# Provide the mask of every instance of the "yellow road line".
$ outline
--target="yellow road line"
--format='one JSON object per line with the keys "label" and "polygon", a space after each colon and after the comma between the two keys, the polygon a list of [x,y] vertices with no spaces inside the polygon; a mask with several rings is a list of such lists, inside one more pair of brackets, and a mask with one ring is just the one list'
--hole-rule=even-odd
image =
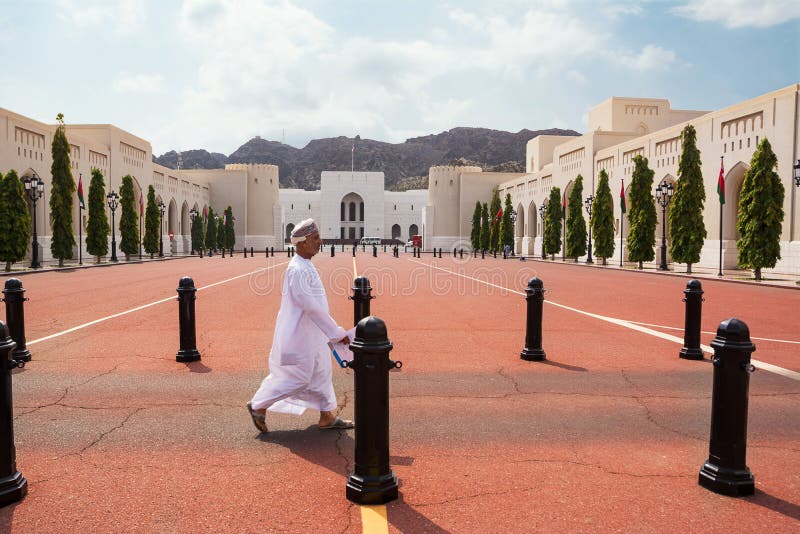
{"label": "yellow road line", "polygon": [[361,506],[362,532],[366,534],[388,534],[389,531],[388,526],[387,511],[385,505],[375,505],[373,506]]}

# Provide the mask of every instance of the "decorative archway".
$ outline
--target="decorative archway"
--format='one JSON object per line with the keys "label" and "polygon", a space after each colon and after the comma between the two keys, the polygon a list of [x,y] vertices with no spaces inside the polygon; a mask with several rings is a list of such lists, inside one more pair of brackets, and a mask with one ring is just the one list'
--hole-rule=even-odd
{"label": "decorative archway", "polygon": [[538,234],[538,209],[536,203],[532,200],[529,204],[527,212],[528,229],[527,236],[529,237],[527,250],[524,253],[530,255],[535,255],[535,241]]}
{"label": "decorative archway", "polygon": [[[725,184],[726,202],[723,207],[723,241],[738,241],[740,236],[737,227],[739,208],[739,201],[744,179],[744,175],[750,166],[740,161],[729,170],[725,177]],[[716,237],[709,236],[709,237],[719,239],[718,232]],[[719,201],[715,202],[719,207]]]}
{"label": "decorative archway", "polygon": [[522,240],[525,234],[525,210],[520,202],[515,210],[517,214],[517,217],[515,222],[514,243],[514,249],[516,254],[522,254]]}
{"label": "decorative archway", "polygon": [[295,226],[293,223],[290,223],[286,225],[285,234],[285,241],[286,243],[290,243],[291,234]]}
{"label": "decorative archway", "polygon": [[392,239],[401,239],[401,228],[399,224],[394,224],[391,228],[391,235]]}
{"label": "decorative archway", "polygon": [[341,239],[349,239],[353,240],[364,236],[364,200],[360,194],[351,191],[342,197],[340,204],[341,219],[340,224],[340,233]]}
{"label": "decorative archway", "polygon": [[419,235],[419,232],[418,227],[416,224],[412,224],[409,228],[409,239],[410,237],[415,235]]}

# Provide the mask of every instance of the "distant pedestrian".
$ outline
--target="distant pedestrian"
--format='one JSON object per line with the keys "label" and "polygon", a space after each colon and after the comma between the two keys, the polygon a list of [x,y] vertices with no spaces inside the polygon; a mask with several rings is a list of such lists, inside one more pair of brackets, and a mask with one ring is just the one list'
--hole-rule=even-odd
{"label": "distant pedestrian", "polygon": [[318,227],[312,218],[298,224],[291,234],[291,242],[297,253],[290,262],[284,279],[280,309],[277,317],[269,360],[270,373],[263,381],[247,407],[256,428],[262,432],[267,432],[266,411],[299,415],[308,408],[320,410],[319,427],[325,429],[346,429],[354,426],[352,421],[341,419],[334,414],[337,404],[332,382],[331,352],[328,345],[329,341],[350,344],[346,332],[331,316],[323,284],[310,259],[319,252],[322,243]]}

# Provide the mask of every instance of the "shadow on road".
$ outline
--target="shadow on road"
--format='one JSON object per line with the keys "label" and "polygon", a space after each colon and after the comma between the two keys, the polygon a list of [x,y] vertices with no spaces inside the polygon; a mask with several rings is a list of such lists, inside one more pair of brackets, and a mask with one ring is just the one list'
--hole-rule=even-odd
{"label": "shadow on road", "polygon": [[754,496],[747,498],[747,501],[784,515],[795,520],[800,521],[800,505],[786,501],[763,491],[757,489]]}
{"label": "shadow on road", "polygon": [[560,363],[550,360],[544,360],[540,363],[547,365],[555,366],[556,367],[571,371],[582,372],[587,372],[588,370],[586,368]]}

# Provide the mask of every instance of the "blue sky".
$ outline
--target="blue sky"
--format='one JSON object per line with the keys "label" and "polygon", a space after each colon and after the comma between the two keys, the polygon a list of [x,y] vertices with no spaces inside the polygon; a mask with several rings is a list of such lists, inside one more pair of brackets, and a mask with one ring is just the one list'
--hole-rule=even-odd
{"label": "blue sky", "polygon": [[54,0],[0,1],[0,106],[50,124],[61,111],[68,123],[111,123],[151,141],[155,153],[201,148],[228,154],[255,135],[300,147],[315,138],[345,135],[395,142],[464,125],[512,131],[558,127],[584,131],[588,109],[611,96],[667,97],[675,109],[717,109],[800,81],[800,0],[569,1],[565,0],[422,1],[314,0],[301,1],[229,0]]}

